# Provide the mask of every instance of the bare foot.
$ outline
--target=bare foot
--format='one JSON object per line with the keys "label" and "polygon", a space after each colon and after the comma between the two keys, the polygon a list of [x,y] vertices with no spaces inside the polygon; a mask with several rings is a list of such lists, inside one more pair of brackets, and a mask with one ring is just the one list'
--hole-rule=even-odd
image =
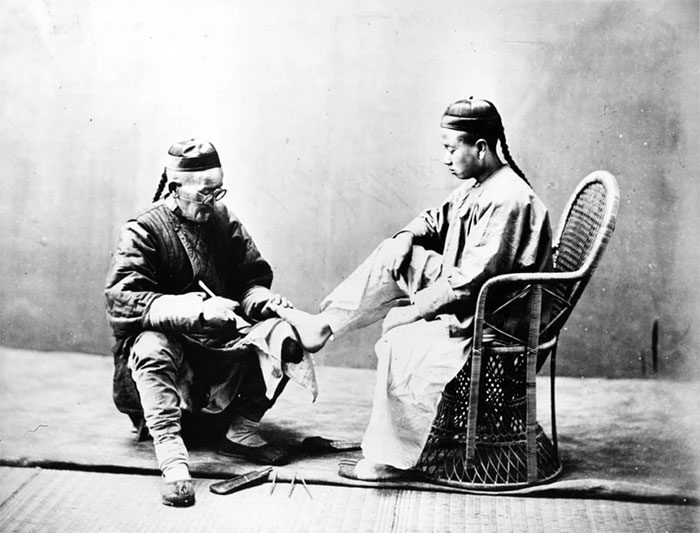
{"label": "bare foot", "polygon": [[410,475],[409,471],[398,469],[389,465],[374,462],[364,458],[356,462],[349,461],[341,461],[338,472],[340,476],[365,481],[400,480],[405,479]]}
{"label": "bare foot", "polygon": [[319,351],[325,344],[332,334],[332,331],[321,315],[314,315],[294,308],[277,306],[272,309],[282,318],[291,324],[296,331],[300,342],[306,351],[312,353]]}

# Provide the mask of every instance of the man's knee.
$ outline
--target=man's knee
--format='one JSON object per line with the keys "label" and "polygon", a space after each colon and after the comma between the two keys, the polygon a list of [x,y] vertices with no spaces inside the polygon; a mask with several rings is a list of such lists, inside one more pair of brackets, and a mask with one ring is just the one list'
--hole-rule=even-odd
{"label": "man's knee", "polygon": [[154,370],[172,370],[178,372],[183,362],[184,355],[181,343],[176,339],[163,333],[149,330],[141,333],[134,342],[129,359],[129,366],[132,372],[149,369]]}

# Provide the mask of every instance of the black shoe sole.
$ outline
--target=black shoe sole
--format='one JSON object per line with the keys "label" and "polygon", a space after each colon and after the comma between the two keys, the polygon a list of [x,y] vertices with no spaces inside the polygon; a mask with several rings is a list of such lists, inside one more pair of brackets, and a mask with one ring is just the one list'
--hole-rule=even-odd
{"label": "black shoe sole", "polygon": [[264,455],[263,449],[277,451],[278,449],[269,444],[263,446],[258,448],[245,446],[227,442],[218,449],[218,453],[229,456],[240,457],[256,464],[278,466],[289,463],[290,458],[288,454],[282,451],[276,453],[274,457],[265,457],[260,455],[262,451]]}

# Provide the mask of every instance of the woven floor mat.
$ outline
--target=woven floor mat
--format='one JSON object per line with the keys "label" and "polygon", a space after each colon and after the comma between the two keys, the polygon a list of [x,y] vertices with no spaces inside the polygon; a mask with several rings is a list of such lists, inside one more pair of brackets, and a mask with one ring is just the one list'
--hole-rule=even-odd
{"label": "woven floor mat", "polygon": [[[645,380],[562,379],[558,380],[558,424],[564,473],[556,482],[509,493],[563,497],[585,497],[673,503],[697,503],[696,459],[699,425],[695,412],[685,411],[679,406],[695,406],[698,384]],[[116,411],[111,402],[111,358],[92,355],[38,352],[0,348],[0,464],[53,467],[111,472],[158,473],[151,442],[135,443],[128,418]],[[315,404],[306,390],[290,385],[263,421],[262,431],[271,441],[289,446],[298,445],[304,437],[316,435],[355,441],[361,440],[370,413],[375,374],[373,370],[318,367],[320,394]],[[337,465],[340,459],[360,458],[360,452],[299,457],[279,473],[283,480],[294,471],[302,472],[308,482],[364,487],[399,487],[395,483],[371,484],[350,481],[337,475]],[[243,460],[222,456],[207,448],[190,449],[192,473],[202,477],[223,478],[259,468]],[[546,382],[539,383],[541,424],[548,430]],[[461,490],[422,482],[402,483],[400,487],[457,492]]]}
{"label": "woven floor mat", "polygon": [[405,490],[366,490],[350,487],[309,485],[310,496],[298,484],[290,494],[290,484],[278,484],[270,495],[270,483],[225,496],[215,496],[208,491],[209,480],[195,480],[197,505],[187,509],[168,508],[159,504],[158,477],[146,476],[47,470],[30,470],[31,476],[21,481],[15,471],[28,469],[0,468],[0,476],[12,482],[0,504],[0,527],[4,531],[236,531],[294,532],[337,531],[368,532],[415,531],[426,532],[461,531],[631,531],[693,531],[697,521],[697,507],[583,499],[551,499],[465,495]]}

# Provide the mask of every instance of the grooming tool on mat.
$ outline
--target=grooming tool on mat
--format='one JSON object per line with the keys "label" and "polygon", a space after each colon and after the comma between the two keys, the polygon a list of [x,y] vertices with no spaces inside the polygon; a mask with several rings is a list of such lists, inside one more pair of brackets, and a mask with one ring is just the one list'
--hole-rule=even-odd
{"label": "grooming tool on mat", "polygon": [[300,480],[302,483],[302,485],[309,497],[309,498],[313,499],[313,497],[303,477],[300,476]]}
{"label": "grooming tool on mat", "polygon": [[294,471],[290,486],[290,491],[289,489],[288,497],[291,497],[295,487],[295,482],[297,477],[297,473],[295,472]]}
{"label": "grooming tool on mat", "polygon": [[[295,484],[300,484],[304,489],[309,497],[309,498],[314,499],[307,484],[304,478],[295,471],[292,472],[292,476],[289,489],[287,496],[288,498],[292,496],[295,488]],[[271,486],[269,491],[269,495],[272,495],[277,485],[277,469],[275,469],[272,474],[271,479]]]}
{"label": "grooming tool on mat", "polygon": [[250,487],[264,483],[268,478],[269,474],[274,471],[272,467],[267,468],[259,471],[252,471],[228,480],[212,483],[209,488],[212,493],[222,495],[228,494]]}
{"label": "grooming tool on mat", "polygon": [[273,470],[272,475],[271,486],[270,488],[269,495],[272,495],[275,489],[277,480],[277,472]]}

